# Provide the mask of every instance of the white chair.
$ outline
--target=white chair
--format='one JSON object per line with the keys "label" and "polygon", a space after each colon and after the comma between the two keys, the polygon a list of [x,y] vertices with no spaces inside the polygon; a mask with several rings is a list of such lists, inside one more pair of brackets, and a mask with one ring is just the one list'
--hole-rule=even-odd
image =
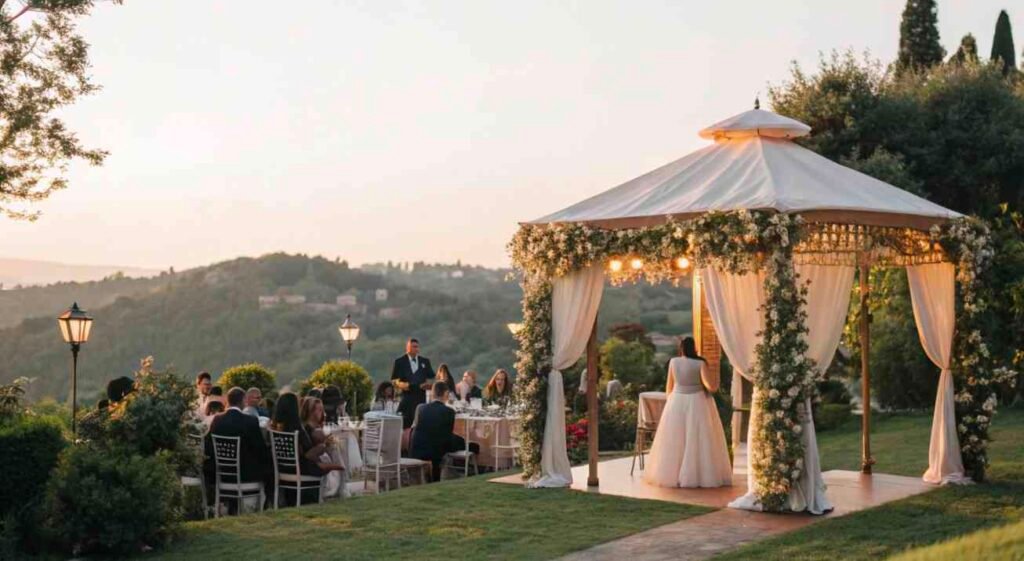
{"label": "white chair", "polygon": [[495,471],[498,471],[500,463],[499,453],[506,450],[510,452],[508,459],[510,464],[509,469],[514,468],[516,464],[516,459],[519,448],[519,424],[517,419],[510,419],[506,421],[509,429],[509,436],[507,444],[501,444],[501,431],[500,433],[501,423],[498,424],[495,442],[493,446],[495,463],[494,464]]}
{"label": "white chair", "polygon": [[[203,519],[208,519],[209,509],[207,502],[206,486],[205,477],[201,461],[195,474],[185,474],[180,477],[180,483],[184,488],[193,487],[197,487],[200,491],[202,503]],[[186,437],[188,445],[198,452],[200,459],[204,453],[203,444],[203,435],[199,434],[189,433]]]}
{"label": "white chair", "polygon": [[301,474],[300,467],[298,439],[298,431],[288,432],[270,430],[273,452],[273,460],[275,483],[273,506],[276,510],[279,505],[280,493],[282,489],[294,491],[296,495],[296,506],[302,506],[302,490],[317,489],[319,503],[323,503],[324,496],[323,483],[323,478],[319,476]]}
{"label": "white chair", "polygon": [[645,470],[645,456],[649,443],[652,443],[657,429],[657,423],[645,423],[637,425],[630,475],[632,476],[638,463],[641,471]]}
{"label": "white chair", "polygon": [[238,512],[242,513],[244,498],[258,497],[258,510],[262,512],[265,499],[264,486],[262,482],[241,482],[241,468],[239,456],[240,444],[240,437],[232,437],[216,435],[211,435],[213,443],[216,470],[215,477],[215,516],[220,517],[220,501],[222,497],[236,500],[238,507]]}
{"label": "white chair", "polygon": [[475,475],[479,474],[479,470],[476,459],[476,454],[468,449],[448,453],[444,456],[441,468],[441,479],[444,480],[449,471],[463,471],[463,476],[468,477],[470,464],[472,465]]}
{"label": "white chair", "polygon": [[381,480],[385,481],[385,491],[390,491],[390,483],[393,478],[397,481],[397,487],[401,489],[401,466],[400,455],[402,426],[400,417],[372,416],[368,414],[365,421],[366,425],[363,435],[363,462],[364,487],[372,476],[375,486],[375,493],[379,493]]}

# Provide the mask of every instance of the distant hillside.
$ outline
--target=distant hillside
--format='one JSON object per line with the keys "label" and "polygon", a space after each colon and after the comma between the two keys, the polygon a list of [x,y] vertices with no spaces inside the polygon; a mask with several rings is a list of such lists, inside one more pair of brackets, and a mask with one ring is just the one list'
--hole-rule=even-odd
{"label": "distant hillside", "polygon": [[143,268],[99,265],[75,265],[52,262],[22,259],[0,258],[0,287],[9,289],[18,286],[24,287],[44,285],[61,282],[80,282],[97,281],[118,273],[131,277],[149,277],[160,273],[161,271]]}
{"label": "distant hillside", "polygon": [[[346,354],[337,327],[348,311],[363,329],[352,358],[366,367],[377,381],[389,377],[391,361],[402,352],[406,336],[420,337],[424,352],[436,365],[446,361],[456,372],[475,367],[487,377],[497,367],[511,368],[514,362],[514,342],[505,325],[520,318],[520,289],[516,283],[504,280],[507,272],[456,265],[418,265],[412,269],[349,268],[346,263],[299,255],[274,254],[255,259],[243,258],[149,280],[149,284],[121,279],[3,292],[3,296],[40,296],[39,289],[60,306],[0,332],[0,383],[21,376],[36,377],[30,389],[31,397],[51,396],[64,397],[69,392],[69,351],[61,341],[55,322],[56,312],[75,299],[96,318],[91,338],[81,353],[79,394],[85,402],[94,401],[109,378],[130,374],[143,356],[154,355],[159,367],[170,365],[185,377],[205,368],[216,375],[229,365],[258,360],[276,371],[281,385],[305,378],[324,361]],[[675,334],[689,331],[689,289],[639,286],[606,290],[599,325],[638,320],[650,329]],[[120,293],[106,306],[82,296],[94,294],[106,297]]]}

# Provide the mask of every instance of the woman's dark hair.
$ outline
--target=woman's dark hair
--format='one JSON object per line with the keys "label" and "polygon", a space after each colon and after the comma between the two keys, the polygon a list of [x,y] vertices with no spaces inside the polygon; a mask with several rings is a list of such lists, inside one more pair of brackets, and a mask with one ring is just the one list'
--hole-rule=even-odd
{"label": "woman's dark hair", "polygon": [[288,392],[280,395],[276,403],[273,415],[272,422],[274,429],[279,431],[290,432],[303,430],[302,424],[299,412],[299,404],[298,395]]}
{"label": "woman's dark hair", "polygon": [[220,386],[213,386],[211,390],[210,395],[217,396],[222,396],[223,394],[223,388]]}
{"label": "woman's dark hair", "polygon": [[217,414],[222,412],[225,410],[224,405],[221,401],[211,401],[206,404],[205,415],[209,416]]}
{"label": "woman's dark hair", "polygon": [[382,401],[385,399],[385,395],[387,388],[392,387],[392,383],[387,381],[379,383],[376,389],[375,396],[377,401]]}
{"label": "woman's dark hair", "polygon": [[313,388],[308,391],[304,397],[312,397],[321,398],[323,393],[322,389],[318,388]]}
{"label": "woman's dark hair", "polygon": [[132,378],[124,377],[120,377],[110,381],[107,385],[106,391],[108,399],[110,403],[118,403],[134,390],[134,381]]}
{"label": "woman's dark hair", "polygon": [[698,360],[705,361],[705,359],[697,354],[697,351],[695,341],[693,337],[688,336],[681,339],[679,347],[679,351],[682,356]]}
{"label": "woman's dark hair", "polygon": [[325,388],[322,393],[321,400],[323,404],[325,412],[325,422],[334,423],[338,421],[338,408],[344,401],[341,390],[337,385],[330,385]]}
{"label": "woman's dark hair", "polygon": [[436,377],[440,380],[451,386],[454,382],[449,368],[446,363],[442,363],[438,368],[436,372]]}

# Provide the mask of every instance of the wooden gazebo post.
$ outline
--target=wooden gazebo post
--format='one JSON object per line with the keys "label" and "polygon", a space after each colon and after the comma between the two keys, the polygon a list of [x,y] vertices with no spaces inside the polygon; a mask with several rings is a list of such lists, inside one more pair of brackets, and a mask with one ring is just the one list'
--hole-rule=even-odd
{"label": "wooden gazebo post", "polygon": [[870,378],[870,322],[869,299],[869,281],[870,265],[861,263],[859,273],[860,313],[859,324],[859,336],[861,351],[861,378],[862,400],[862,474],[872,474],[872,467],[875,462],[871,454],[870,439],[871,413]]}
{"label": "wooden gazebo post", "polygon": [[594,324],[586,346],[587,372],[587,409],[588,431],[588,458],[589,462],[587,486],[599,486],[598,469],[599,433],[598,429],[599,421],[599,407],[597,391],[598,374],[597,319],[595,314]]}

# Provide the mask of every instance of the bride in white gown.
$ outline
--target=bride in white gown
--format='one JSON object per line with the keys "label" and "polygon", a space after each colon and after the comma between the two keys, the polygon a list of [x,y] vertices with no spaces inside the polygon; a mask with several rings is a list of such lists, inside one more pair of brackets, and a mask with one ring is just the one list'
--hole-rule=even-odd
{"label": "bride in white gown", "polygon": [[715,487],[731,485],[732,472],[723,429],[714,400],[708,392],[717,390],[717,376],[711,376],[705,361],[697,355],[693,338],[687,337],[681,341],[681,356],[672,358],[669,363],[668,374],[674,384],[667,397],[667,403],[662,413],[643,477],[650,484],[665,487]]}

